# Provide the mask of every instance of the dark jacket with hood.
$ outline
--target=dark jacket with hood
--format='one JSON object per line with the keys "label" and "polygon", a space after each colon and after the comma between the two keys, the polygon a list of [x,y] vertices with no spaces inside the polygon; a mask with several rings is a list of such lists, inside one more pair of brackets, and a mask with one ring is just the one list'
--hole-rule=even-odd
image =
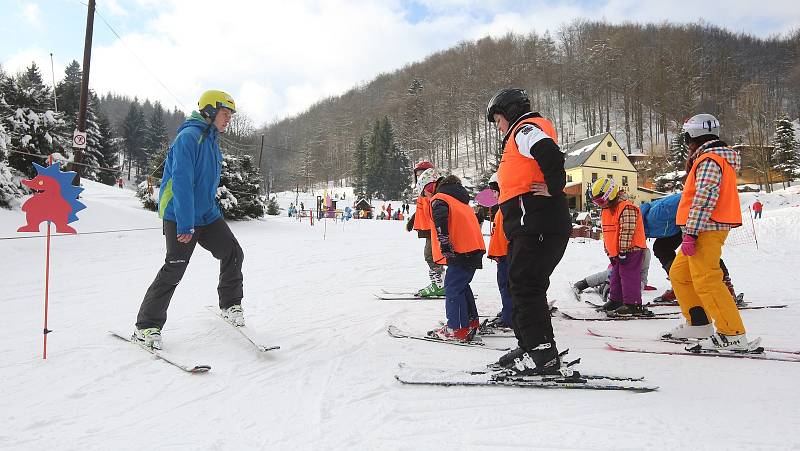
{"label": "dark jacket with hood", "polygon": [[[468,205],[470,200],[469,194],[460,182],[458,178],[454,176],[447,176],[438,183],[436,192],[448,195],[463,203]],[[449,223],[449,208],[446,202],[436,199],[431,202],[432,216],[438,236],[449,236],[448,221]],[[448,259],[448,265],[457,265],[477,269],[482,268],[482,260],[485,250],[478,250],[467,253],[455,253],[455,257]]]}

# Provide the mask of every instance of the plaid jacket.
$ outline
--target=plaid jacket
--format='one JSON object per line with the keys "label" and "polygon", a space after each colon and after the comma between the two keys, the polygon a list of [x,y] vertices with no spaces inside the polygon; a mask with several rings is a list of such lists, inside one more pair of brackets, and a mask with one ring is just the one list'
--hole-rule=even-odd
{"label": "plaid jacket", "polygon": [[[710,220],[719,198],[720,186],[722,178],[722,169],[717,163],[710,159],[706,159],[698,165],[695,172],[696,182],[696,191],[689,212],[686,225],[682,227],[683,233],[693,235],[708,231],[730,230],[732,226],[725,224],[720,224]],[[692,160],[707,152],[712,152],[725,158],[737,173],[741,167],[741,159],[738,153],[719,140],[707,142],[700,146],[692,156]]]}

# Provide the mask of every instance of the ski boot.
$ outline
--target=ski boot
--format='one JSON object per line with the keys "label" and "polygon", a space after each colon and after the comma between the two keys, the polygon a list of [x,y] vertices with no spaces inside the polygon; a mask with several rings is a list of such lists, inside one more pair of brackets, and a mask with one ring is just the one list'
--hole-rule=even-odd
{"label": "ski boot", "polygon": [[420,297],[426,298],[435,297],[441,297],[445,296],[445,292],[444,287],[439,286],[435,283],[431,283],[430,285],[422,289],[415,293],[415,296]]}
{"label": "ski boot", "polygon": [[684,348],[688,351],[700,352],[703,351],[721,351],[744,352],[753,352],[757,347],[759,340],[757,340],[752,344],[747,341],[746,334],[732,335],[724,335],[719,333],[715,333],[709,337],[701,340],[697,343],[690,344]]}
{"label": "ski boot", "polygon": [[612,311],[607,312],[608,316],[613,317],[624,317],[628,316],[641,317],[650,317],[654,316],[654,313],[640,304],[625,304],[620,307]]}
{"label": "ski boot", "polygon": [[610,299],[604,303],[598,310],[604,312],[609,313],[616,310],[620,308],[624,305],[622,301],[610,300]]}
{"label": "ski boot", "polygon": [[575,373],[566,366],[562,367],[561,359],[554,342],[548,342],[539,345],[532,349],[525,351],[518,357],[514,359],[513,364],[505,368],[503,372],[497,375],[497,379],[516,379],[534,376],[560,376],[567,377],[571,376]]}
{"label": "ski boot", "polygon": [[440,328],[427,332],[427,336],[445,341],[457,341],[466,343],[472,341],[475,336],[475,332],[468,327],[453,329],[449,328],[446,324]]}
{"label": "ski boot", "polygon": [[715,334],[713,326],[709,324],[694,326],[688,323],[682,323],[670,331],[661,333],[659,337],[661,339],[683,340],[692,339],[705,339]]}
{"label": "ski boot", "polygon": [[153,327],[152,328],[136,329],[133,334],[132,339],[138,343],[146,347],[157,350],[162,350],[162,342],[161,331],[159,328]]}
{"label": "ski boot", "polygon": [[245,325],[243,314],[243,310],[241,305],[237,304],[231,306],[226,309],[221,309],[220,313],[223,318],[230,323],[235,326],[240,327]]}

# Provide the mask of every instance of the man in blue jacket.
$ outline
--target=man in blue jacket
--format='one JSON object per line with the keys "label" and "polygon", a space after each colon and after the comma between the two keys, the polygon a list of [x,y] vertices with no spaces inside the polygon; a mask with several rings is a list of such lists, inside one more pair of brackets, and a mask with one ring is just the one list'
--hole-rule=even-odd
{"label": "man in blue jacket", "polygon": [[193,113],[179,128],[164,165],[163,177],[160,189],[159,215],[163,220],[163,231],[166,241],[166,256],[165,263],[146,292],[138,314],[134,339],[152,348],[161,349],[161,331],[166,321],[170,300],[185,271],[195,247],[198,243],[220,261],[220,274],[218,287],[219,303],[222,316],[236,326],[244,326],[241,302],[243,296],[242,271],[243,251],[222,216],[216,197],[222,166],[222,155],[218,141],[219,134],[224,133],[236,109],[234,100],[226,92],[211,90],[202,94],[198,103],[199,111]]}

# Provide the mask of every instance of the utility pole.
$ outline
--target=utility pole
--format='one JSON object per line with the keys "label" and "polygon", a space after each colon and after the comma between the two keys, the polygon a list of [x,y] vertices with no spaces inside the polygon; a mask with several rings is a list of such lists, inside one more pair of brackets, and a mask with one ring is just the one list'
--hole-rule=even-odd
{"label": "utility pole", "polygon": [[88,91],[90,68],[91,53],[93,30],[93,25],[95,10],[95,0],[88,0],[88,6],[86,28],[83,63],[83,70],[80,97],[80,103],[78,121],[76,134],[84,133],[84,141],[82,147],[76,147],[76,139],[73,140],[73,145],[76,149],[74,159],[76,165],[75,169],[77,174],[76,179],[80,184],[81,165],[83,158],[83,154],[82,149],[85,148],[85,138],[86,122],[88,99],[89,91]]}
{"label": "utility pole", "polygon": [[50,53],[51,63],[51,71],[53,86],[54,109],[55,113],[58,113],[57,96],[56,90],[56,86],[54,72],[53,53]]}

